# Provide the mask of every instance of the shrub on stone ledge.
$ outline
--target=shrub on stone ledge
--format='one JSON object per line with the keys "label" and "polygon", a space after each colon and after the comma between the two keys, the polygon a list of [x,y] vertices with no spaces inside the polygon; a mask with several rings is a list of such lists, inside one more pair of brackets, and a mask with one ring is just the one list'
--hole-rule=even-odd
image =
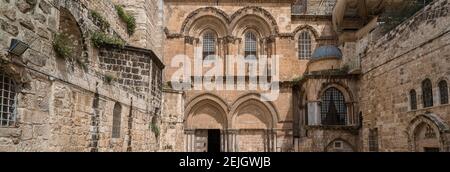
{"label": "shrub on stone ledge", "polygon": [[91,16],[95,24],[103,30],[107,30],[110,26],[110,24],[101,14],[96,11],[92,11],[91,9]]}
{"label": "shrub on stone ledge", "polygon": [[127,27],[127,31],[129,35],[130,35],[134,34],[136,27],[136,21],[134,17],[126,12],[123,8],[123,7],[119,5],[115,5],[115,8],[119,17],[120,17],[122,21],[126,23]]}
{"label": "shrub on stone ledge", "polygon": [[71,58],[73,51],[70,45],[71,45],[69,38],[66,35],[57,33],[57,34],[54,35],[54,38],[52,44],[53,44],[53,48],[58,58],[59,57],[65,59],[71,59]]}
{"label": "shrub on stone ledge", "polygon": [[91,40],[94,46],[98,48],[99,48],[102,46],[109,45],[111,46],[124,47],[125,43],[126,42],[117,37],[108,35],[108,34],[101,32],[93,32],[91,38]]}
{"label": "shrub on stone ledge", "polygon": [[109,84],[113,84],[111,83],[117,80],[116,76],[115,76],[112,74],[106,74],[105,73],[104,78],[105,83]]}

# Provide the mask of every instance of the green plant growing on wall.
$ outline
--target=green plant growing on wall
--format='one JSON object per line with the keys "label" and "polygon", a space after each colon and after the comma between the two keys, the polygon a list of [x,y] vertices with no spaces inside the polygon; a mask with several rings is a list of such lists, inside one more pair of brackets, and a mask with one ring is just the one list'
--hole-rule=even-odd
{"label": "green plant growing on wall", "polygon": [[96,24],[98,26],[103,30],[107,30],[110,26],[110,24],[99,12],[91,10],[90,13],[93,20]]}
{"label": "green plant growing on wall", "polygon": [[54,35],[54,38],[52,44],[54,50],[58,58],[59,57],[65,59],[71,59],[72,57],[71,58],[73,51],[71,44],[72,44],[69,39],[67,35],[57,33],[57,34]]}
{"label": "green plant growing on wall", "polygon": [[114,46],[123,47],[125,46],[125,41],[117,37],[108,35],[108,34],[101,32],[93,32],[91,38],[91,40],[94,46],[98,48],[105,45],[110,45]]}
{"label": "green plant growing on wall", "polygon": [[73,48],[74,46],[67,35],[59,33],[56,33],[54,36],[53,43],[52,41],[52,46],[55,52],[57,57],[67,60],[75,61],[83,70],[87,70],[87,64],[80,58],[82,57],[77,57],[73,56]]}
{"label": "green plant growing on wall", "polygon": [[399,5],[403,8],[387,8],[383,14],[381,15],[379,20],[382,24],[382,32],[386,33],[393,29],[399,25],[412,16],[425,6],[431,2],[433,0],[411,0],[407,1],[404,1],[402,5]]}
{"label": "green plant growing on wall", "polygon": [[299,77],[294,77],[296,78],[292,79],[292,84],[295,85],[299,85],[304,78],[303,76],[297,76]]}
{"label": "green plant growing on wall", "polygon": [[346,64],[342,66],[340,70],[342,71],[340,72],[347,73],[350,71],[350,66],[347,64]]}
{"label": "green plant growing on wall", "polygon": [[113,84],[111,83],[117,80],[116,76],[115,76],[112,74],[106,74],[105,73],[104,78],[105,83],[109,84]]}
{"label": "green plant growing on wall", "polygon": [[80,58],[75,58],[76,63],[81,67],[81,69],[85,70],[86,72],[88,68],[88,67],[86,63]]}
{"label": "green plant growing on wall", "polygon": [[155,135],[157,137],[159,137],[160,133],[160,129],[156,124],[152,122],[150,125],[150,127],[152,131]]}
{"label": "green plant growing on wall", "polygon": [[126,23],[127,27],[127,31],[129,35],[130,35],[134,34],[136,27],[136,21],[135,17],[127,13],[122,6],[118,5],[115,5],[115,9],[116,9],[118,15],[122,21]]}

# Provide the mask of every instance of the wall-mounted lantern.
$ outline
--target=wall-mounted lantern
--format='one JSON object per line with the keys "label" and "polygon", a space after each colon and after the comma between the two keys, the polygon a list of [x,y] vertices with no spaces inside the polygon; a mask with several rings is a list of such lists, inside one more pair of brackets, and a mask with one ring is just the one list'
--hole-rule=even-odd
{"label": "wall-mounted lantern", "polygon": [[22,56],[30,46],[28,44],[17,39],[13,39],[11,40],[10,49],[9,47],[8,52],[18,56]]}

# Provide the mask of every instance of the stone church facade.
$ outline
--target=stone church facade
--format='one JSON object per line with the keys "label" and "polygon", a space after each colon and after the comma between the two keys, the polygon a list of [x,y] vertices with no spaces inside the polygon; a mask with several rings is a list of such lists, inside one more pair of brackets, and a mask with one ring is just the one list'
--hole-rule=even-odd
{"label": "stone church facade", "polygon": [[[0,151],[105,151],[254,152],[291,152],[450,151],[450,108],[448,95],[450,78],[449,0],[435,0],[387,33],[382,33],[379,20],[384,8],[401,6],[399,1],[351,0],[153,0],[139,1],[111,0],[100,1],[78,0],[26,0],[1,0],[0,15],[0,83],[1,97]],[[169,82],[179,68],[172,65],[177,54],[192,58],[197,54],[218,56],[223,60],[229,55],[277,58],[280,67],[273,68],[278,75],[279,97],[273,101],[261,101],[264,90],[175,89]],[[60,58],[54,45],[60,34],[70,38],[72,58]],[[22,55],[7,52],[13,38],[29,44],[30,48]],[[130,33],[127,21],[123,21],[117,11],[117,4],[135,19],[135,31]],[[124,45],[99,44],[95,38],[98,33],[122,40]],[[231,80],[250,77],[232,73]],[[204,69],[199,75],[185,76],[194,79],[205,75]]]}

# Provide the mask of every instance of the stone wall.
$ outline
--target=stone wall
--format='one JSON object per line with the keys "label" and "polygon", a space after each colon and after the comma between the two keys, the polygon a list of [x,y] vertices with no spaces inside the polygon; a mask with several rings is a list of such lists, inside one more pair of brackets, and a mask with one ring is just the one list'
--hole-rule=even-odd
{"label": "stone wall", "polygon": [[[449,12],[450,4],[448,0],[438,0],[421,10],[417,14],[382,37],[376,37],[377,31],[373,32],[357,42],[361,46],[361,50],[355,50],[361,53],[363,74],[360,87],[360,99],[363,118],[363,143],[364,151],[368,151],[368,134],[370,129],[378,128],[380,151],[411,151],[413,144],[411,138],[413,134],[409,128],[413,120],[420,115],[429,114],[434,114],[444,122],[448,124],[450,120],[449,116],[450,110],[449,105],[441,105],[439,99],[438,83],[442,80],[450,81],[450,55]],[[422,98],[422,81],[428,78],[432,81],[434,102],[434,107],[424,108]],[[418,110],[411,110],[410,105],[409,92],[413,89],[417,90]]]}
{"label": "stone wall", "polygon": [[[150,151],[158,150],[157,139],[150,126],[151,119],[156,115],[155,111],[160,107],[161,94],[140,93],[126,89],[116,82],[110,83],[104,82],[105,73],[109,70],[100,67],[101,56],[98,49],[91,45],[90,34],[100,28],[91,20],[90,11],[94,10],[100,13],[111,25],[109,31],[127,42],[131,42],[127,35],[125,25],[118,18],[111,1],[92,1],[76,0],[58,1],[36,0],[32,1],[18,0],[0,0],[0,72],[9,76],[15,80],[18,89],[17,98],[17,126],[0,128],[0,151]],[[52,42],[55,38],[54,34],[61,31],[74,32],[79,30],[81,34],[74,34],[77,40],[81,40],[81,56],[77,55],[72,59],[80,59],[79,63],[75,60],[59,58],[53,50]],[[30,48],[21,56],[16,56],[4,51],[9,47],[12,37],[30,44]],[[117,102],[122,106],[120,133],[118,138],[112,138],[113,108]],[[131,54],[142,53],[142,49],[119,49],[113,52],[119,52]],[[70,13],[63,19],[72,21],[60,23],[60,14],[64,9]],[[148,87],[159,88],[153,78],[147,78]],[[73,22],[78,29],[71,29],[64,31],[66,26],[71,26]],[[145,98],[158,97],[158,101],[149,101]],[[161,72],[163,66],[159,65],[156,71]],[[162,64],[157,57],[152,58]],[[134,64],[130,59],[126,64]],[[100,52],[109,52],[102,48]]]}
{"label": "stone wall", "polygon": [[[123,49],[116,49],[116,47],[107,47],[100,49],[99,54],[100,68],[108,75],[113,76],[113,82],[117,82],[123,89],[128,89],[136,94],[141,98],[146,99],[152,99],[158,102],[161,102],[161,97],[157,95],[161,95],[162,87],[161,72],[163,68],[163,65],[152,51],[148,51],[131,47],[126,47]],[[156,84],[156,90],[154,90],[154,84]],[[154,79],[158,81],[154,83]]]}

